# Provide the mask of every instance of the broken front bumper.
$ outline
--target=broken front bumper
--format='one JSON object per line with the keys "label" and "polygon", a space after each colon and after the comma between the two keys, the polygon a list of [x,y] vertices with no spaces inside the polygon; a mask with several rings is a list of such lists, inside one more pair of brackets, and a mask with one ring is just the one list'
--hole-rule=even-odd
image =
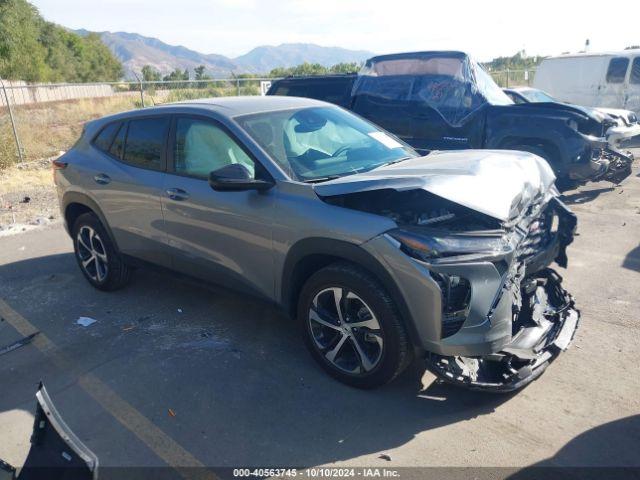
{"label": "broken front bumper", "polygon": [[634,157],[630,152],[620,150],[615,142],[611,142],[606,138],[588,137],[591,149],[589,161],[581,162],[572,164],[568,171],[569,179],[580,182],[603,180],[619,183],[631,174]]}
{"label": "broken front bumper", "polygon": [[523,387],[539,377],[553,360],[570,345],[578,326],[580,315],[571,296],[561,285],[562,278],[552,269],[545,269],[532,276],[524,279],[520,286],[519,292],[512,292],[514,313],[513,333],[512,341],[496,353],[478,357],[445,356],[427,352],[425,356],[427,368],[446,382],[472,389],[496,392],[509,392]]}

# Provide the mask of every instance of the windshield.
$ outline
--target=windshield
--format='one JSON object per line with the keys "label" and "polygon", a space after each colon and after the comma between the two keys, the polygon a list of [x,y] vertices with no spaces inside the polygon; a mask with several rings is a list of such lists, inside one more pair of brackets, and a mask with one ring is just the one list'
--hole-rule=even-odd
{"label": "windshield", "polygon": [[517,93],[519,93],[526,98],[529,102],[533,103],[537,103],[556,102],[556,100],[552,97],[546,93],[540,90],[529,89],[527,90],[522,90]]}
{"label": "windshield", "polygon": [[390,134],[383,131],[356,116],[336,107],[326,106],[282,111],[266,112],[237,117],[236,121],[292,178],[302,181],[319,181],[355,173],[371,170],[384,164],[418,156],[413,149]]}

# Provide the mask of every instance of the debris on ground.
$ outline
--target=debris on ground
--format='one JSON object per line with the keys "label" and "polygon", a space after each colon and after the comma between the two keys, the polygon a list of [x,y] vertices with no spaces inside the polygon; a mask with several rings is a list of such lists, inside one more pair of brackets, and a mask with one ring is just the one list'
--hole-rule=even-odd
{"label": "debris on ground", "polygon": [[168,413],[171,417],[175,417],[176,415],[176,414],[170,407],[168,410]]}
{"label": "debris on ground", "polygon": [[96,320],[92,318],[88,317],[79,317],[77,321],[75,323],[84,327],[88,327],[94,323],[96,322]]}
{"label": "debris on ground", "polygon": [[20,203],[29,203],[31,200],[32,199],[28,196],[24,196],[22,200],[21,199]]}
{"label": "debris on ground", "polygon": [[380,459],[382,459],[387,461],[391,461],[391,457],[389,455],[385,454],[382,454],[377,457]]}
{"label": "debris on ground", "polygon": [[6,354],[30,343],[36,335],[37,335],[41,332],[36,332],[8,345],[0,348],[0,355]]}
{"label": "debris on ground", "polygon": [[179,313],[183,313],[183,310],[180,308],[178,308],[177,311]]}
{"label": "debris on ground", "polygon": [[131,326],[124,327],[123,326],[122,331],[126,332],[131,330],[135,328],[135,325],[131,325]]}

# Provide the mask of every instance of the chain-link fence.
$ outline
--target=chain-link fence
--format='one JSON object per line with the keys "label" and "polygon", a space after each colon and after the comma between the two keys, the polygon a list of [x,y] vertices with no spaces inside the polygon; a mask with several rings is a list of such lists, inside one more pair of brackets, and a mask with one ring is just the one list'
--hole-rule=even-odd
{"label": "chain-link fence", "polygon": [[500,87],[505,88],[524,86],[532,86],[536,70],[534,69],[530,69],[528,70],[509,70],[493,71],[489,72],[495,81]]}
{"label": "chain-link fence", "polygon": [[[28,84],[24,82],[8,81],[0,82],[0,169],[18,162],[27,162],[49,158],[69,149],[78,138],[85,123],[90,120],[121,111],[190,99],[239,95],[260,95],[266,92],[273,78],[226,78],[220,79],[165,81],[110,82],[75,84]],[[490,72],[496,82],[502,87],[508,87],[531,84],[536,70],[507,70]]]}
{"label": "chain-link fence", "polygon": [[273,78],[226,78],[201,80],[116,82],[73,84],[28,84],[24,82],[8,81],[0,82],[0,169],[18,162],[27,162],[49,158],[69,149],[78,138],[85,122],[110,114],[142,107],[197,98],[242,95],[260,95],[265,93]]}

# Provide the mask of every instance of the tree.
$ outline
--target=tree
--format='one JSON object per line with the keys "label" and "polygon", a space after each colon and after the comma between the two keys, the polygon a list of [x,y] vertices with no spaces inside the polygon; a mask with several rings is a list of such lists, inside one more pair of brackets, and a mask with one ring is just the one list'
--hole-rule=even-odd
{"label": "tree", "polygon": [[206,73],[206,67],[203,65],[201,65],[195,68],[194,67],[195,80],[206,80],[212,78],[207,74]]}
{"label": "tree", "polygon": [[42,25],[42,21],[36,8],[31,5],[24,0],[0,0],[0,75],[4,78],[29,81],[38,81],[47,77],[49,69],[45,62],[46,50],[39,41]]}
{"label": "tree", "polygon": [[190,80],[188,68],[182,71],[182,70],[178,68],[177,68],[169,74],[167,75],[162,79],[165,81],[179,81]]}
{"label": "tree", "polygon": [[6,78],[29,81],[56,81],[79,82],[119,80],[122,76],[122,66],[97,34],[89,34],[83,37],[52,23],[44,21],[36,9],[25,0],[0,0],[0,75]]}
{"label": "tree", "polygon": [[337,73],[344,74],[353,73],[357,73],[360,69],[362,65],[356,62],[349,63],[339,63],[331,67],[330,70],[331,73]]}
{"label": "tree", "polygon": [[142,76],[142,80],[151,82],[160,81],[162,77],[160,73],[150,65],[144,65],[141,70]]}

